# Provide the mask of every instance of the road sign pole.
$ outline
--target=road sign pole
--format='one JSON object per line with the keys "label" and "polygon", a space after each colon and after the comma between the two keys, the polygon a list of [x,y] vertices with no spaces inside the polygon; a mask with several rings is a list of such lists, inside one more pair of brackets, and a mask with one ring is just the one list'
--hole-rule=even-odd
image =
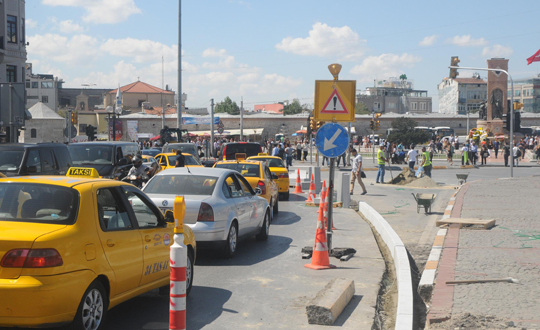
{"label": "road sign pole", "polygon": [[347,149],[349,151],[347,155],[347,166],[351,166],[351,162],[350,159],[351,155],[350,148],[352,140],[351,129],[351,124],[349,121],[348,125],[349,143],[349,145]]}
{"label": "road sign pole", "polygon": [[328,197],[328,208],[327,231],[327,239],[328,251],[331,252],[332,246],[332,238],[333,230],[332,232],[333,222],[333,196],[334,186],[335,164],[335,158],[330,158],[329,180]]}
{"label": "road sign pole", "polygon": [[313,148],[312,137],[313,133],[311,133],[310,136],[308,136],[310,148],[310,164],[313,164]]}
{"label": "road sign pole", "polygon": [[71,142],[71,131],[72,121],[71,123],[72,115],[72,111],[70,108],[68,111],[69,116],[68,125],[68,144],[72,143]]}

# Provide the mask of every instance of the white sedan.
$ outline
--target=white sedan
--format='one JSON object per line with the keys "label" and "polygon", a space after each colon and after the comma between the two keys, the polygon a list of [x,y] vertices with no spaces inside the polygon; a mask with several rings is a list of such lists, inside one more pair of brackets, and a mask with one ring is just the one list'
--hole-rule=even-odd
{"label": "white sedan", "polygon": [[147,184],[143,190],[163,212],[172,208],[175,196],[183,195],[186,203],[186,213],[184,221],[193,231],[198,247],[204,248],[206,246],[222,249],[226,258],[231,258],[235,254],[238,240],[256,235],[257,240],[267,240],[269,235],[270,217],[270,207],[266,199],[258,196],[259,192],[255,192],[241,174],[232,170],[212,168],[176,168],[161,172],[154,176]]}

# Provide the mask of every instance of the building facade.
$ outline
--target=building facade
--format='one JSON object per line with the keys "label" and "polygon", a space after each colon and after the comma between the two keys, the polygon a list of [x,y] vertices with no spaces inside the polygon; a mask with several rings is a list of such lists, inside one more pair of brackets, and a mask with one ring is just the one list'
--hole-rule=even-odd
{"label": "building facade", "polygon": [[32,63],[26,63],[26,78],[25,82],[27,107],[29,108],[38,103],[41,102],[51,109],[57,112],[59,107],[58,94],[59,88],[62,88],[63,80],[59,79],[51,74],[34,74],[32,71]]}
{"label": "building facade", "polygon": [[[522,102],[524,105],[522,112],[540,113],[540,74],[536,77],[523,79],[519,79],[514,81],[514,101]],[[508,99],[510,99],[512,92],[511,86],[509,84],[508,89]]]}
{"label": "building facade", "polygon": [[[132,113],[141,112],[143,104],[148,102],[151,107],[162,107],[168,104],[174,105],[175,93],[169,90],[164,90],[140,81],[138,81],[128,85],[120,87],[120,89],[122,96],[122,103],[125,108],[129,108]],[[105,110],[109,106],[115,106],[117,89],[109,91],[105,94],[104,103]]]}
{"label": "building facade", "polygon": [[475,73],[472,78],[458,78],[452,79],[447,77],[438,85],[439,103],[439,113],[450,114],[450,115],[457,114],[463,115],[468,112],[473,113],[477,112],[482,102],[487,100],[487,82],[482,79],[479,74]]}
{"label": "building facade", "polygon": [[58,91],[59,107],[61,108],[70,107],[74,109],[76,108],[81,109],[81,99],[86,101],[85,108],[80,111],[92,111],[98,109],[104,109],[104,101],[105,95],[112,89],[108,88],[107,89],[87,88],[66,88],[60,87]]}
{"label": "building facade", "polygon": [[432,112],[432,99],[428,95],[427,90],[415,90],[413,87],[413,82],[405,79],[391,78],[388,80],[376,81],[374,87],[368,87],[365,91],[361,91],[357,96],[357,102],[362,103],[366,106],[368,110],[382,113],[415,114],[424,114]]}

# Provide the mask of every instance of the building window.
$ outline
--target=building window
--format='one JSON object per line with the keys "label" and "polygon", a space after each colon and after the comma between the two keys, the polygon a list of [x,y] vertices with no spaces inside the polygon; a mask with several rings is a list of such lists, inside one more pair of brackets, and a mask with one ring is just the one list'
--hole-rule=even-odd
{"label": "building window", "polygon": [[41,88],[52,89],[53,87],[53,82],[41,82]]}
{"label": "building window", "polygon": [[426,102],[420,102],[420,110],[426,110]]}
{"label": "building window", "polygon": [[397,107],[397,103],[391,102],[390,101],[387,105],[388,109],[396,109]]}
{"label": "building window", "polygon": [[27,97],[28,101],[30,99],[39,99],[39,97],[38,96],[34,96],[28,95]]}
{"label": "building window", "polygon": [[411,110],[418,110],[418,106],[417,102],[411,102]]}
{"label": "building window", "polygon": [[6,65],[6,68],[7,82],[17,82],[16,76],[17,74],[17,67],[12,65]]}
{"label": "building window", "polygon": [[37,129],[33,128],[35,129],[31,129],[31,138],[36,138],[37,136]]}
{"label": "building window", "polygon": [[48,96],[42,96],[42,103],[48,103],[49,101],[48,100]]}
{"label": "building window", "polygon": [[521,90],[515,90],[515,96],[521,96]]}
{"label": "building window", "polygon": [[32,88],[30,87],[31,85],[30,80],[29,82],[27,79],[26,84],[26,88],[28,89]]}
{"label": "building window", "polygon": [[34,89],[38,89],[39,85],[39,83],[37,82],[31,82],[31,88]]}
{"label": "building window", "polygon": [[17,43],[17,16],[7,15],[7,39],[8,43]]}
{"label": "building window", "polygon": [[21,38],[23,44],[27,43],[25,41],[25,19],[23,18],[21,18],[21,26],[22,30],[21,28],[22,33]]}

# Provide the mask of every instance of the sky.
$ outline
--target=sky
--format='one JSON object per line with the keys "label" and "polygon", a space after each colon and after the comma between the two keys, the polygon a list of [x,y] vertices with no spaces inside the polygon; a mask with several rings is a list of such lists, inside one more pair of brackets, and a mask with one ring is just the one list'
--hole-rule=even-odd
{"label": "sky", "polygon": [[[499,0],[407,1],[313,0],[183,0],[181,6],[182,92],[187,94],[186,107],[210,107],[210,99],[220,102],[227,96],[239,104],[243,98],[245,109],[252,109],[254,105],[287,101],[298,98],[302,104],[313,105],[315,80],[333,79],[326,66],[337,62],[343,65],[339,80],[357,80],[357,90],[374,85],[374,79],[386,79],[406,74],[416,89],[426,90],[433,99],[434,113],[438,110],[437,84],[449,75],[450,56],[460,56],[460,66],[484,68],[489,57],[509,58],[509,71],[514,80],[539,75],[540,62],[527,66],[526,59],[540,49],[540,28],[535,26],[540,9],[537,0],[523,0],[516,4]],[[85,83],[97,88],[113,88],[139,80],[158,87],[163,83],[177,92],[178,16],[179,0],[28,0],[26,4],[26,21],[28,62],[33,64],[33,73],[54,74],[65,81],[64,87],[79,88]],[[470,77],[475,72],[461,70],[458,77]]]}

